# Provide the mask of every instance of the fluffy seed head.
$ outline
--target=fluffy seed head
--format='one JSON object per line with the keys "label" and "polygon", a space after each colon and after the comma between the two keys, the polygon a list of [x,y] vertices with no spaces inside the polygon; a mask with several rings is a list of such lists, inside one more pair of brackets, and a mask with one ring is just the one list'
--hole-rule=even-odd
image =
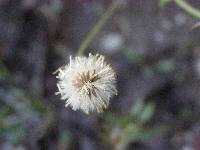
{"label": "fluffy seed head", "polygon": [[73,110],[82,109],[86,114],[93,111],[102,112],[108,106],[110,99],[113,95],[117,95],[116,85],[116,76],[114,71],[111,67],[110,64],[105,61],[105,56],[97,54],[95,55],[89,54],[89,57],[82,56],[74,58],[70,57],[70,61],[68,65],[59,68],[57,72],[58,72],[57,79],[58,77],[58,84],[57,82],[58,92],[55,94],[60,94],[62,100],[66,100],[66,107],[71,106]]}

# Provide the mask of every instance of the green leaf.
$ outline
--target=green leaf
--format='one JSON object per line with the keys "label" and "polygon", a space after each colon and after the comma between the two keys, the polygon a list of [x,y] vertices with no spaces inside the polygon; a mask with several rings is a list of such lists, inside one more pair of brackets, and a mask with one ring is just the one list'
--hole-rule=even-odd
{"label": "green leaf", "polygon": [[38,112],[45,112],[46,110],[46,108],[43,102],[42,103],[42,99],[36,96],[32,95],[28,93],[24,90],[22,89],[18,89],[21,94],[18,98],[24,101],[24,102],[29,104],[31,108],[32,109]]}
{"label": "green leaf", "polygon": [[142,58],[142,57],[137,51],[130,49],[131,50],[126,50],[125,53],[125,55],[129,62],[133,64],[139,64],[141,62]]}
{"label": "green leaf", "polygon": [[9,77],[10,76],[10,72],[9,71],[4,64],[0,63],[0,79],[5,79]]}
{"label": "green leaf", "polygon": [[123,150],[127,149],[127,147],[131,142],[135,142],[138,141],[138,137],[140,134],[140,127],[135,124],[131,123],[126,127],[124,128],[122,134],[121,132],[121,137],[119,142],[118,142],[116,146],[117,148],[115,149],[119,150]]}
{"label": "green leaf", "polygon": [[144,79],[151,79],[154,75],[154,71],[152,67],[150,66],[145,66],[142,70],[142,72]]}
{"label": "green leaf", "polygon": [[5,107],[1,108],[0,114],[0,118],[4,118],[8,116],[16,113],[16,112],[13,107],[9,106],[3,106]]}
{"label": "green leaf", "polygon": [[65,142],[69,141],[70,137],[70,134],[68,130],[64,130],[61,132],[60,139],[64,142]]}
{"label": "green leaf", "polygon": [[58,144],[59,150],[63,149],[67,149],[68,146],[70,141],[70,134],[68,130],[63,130],[60,135]]}
{"label": "green leaf", "polygon": [[140,116],[139,119],[140,122],[144,123],[150,120],[154,113],[155,109],[155,104],[153,103],[149,103],[144,107],[143,111]]}
{"label": "green leaf", "polygon": [[163,73],[167,73],[171,72],[175,70],[176,64],[174,60],[172,59],[164,59],[166,60],[161,60],[157,63],[159,64],[156,64],[156,68],[159,72]]}
{"label": "green leaf", "polygon": [[162,9],[163,8],[167,5],[170,4],[168,3],[172,1],[170,0],[161,0],[159,1],[159,5]]}
{"label": "green leaf", "polygon": [[130,114],[133,116],[137,116],[142,112],[144,105],[143,101],[140,99],[138,99],[133,105],[130,110]]}
{"label": "green leaf", "polygon": [[153,127],[149,128],[146,129],[146,128],[140,130],[140,135],[138,135],[138,141],[142,141],[142,142],[150,140],[152,137],[153,136],[157,133],[159,133],[163,131],[163,128],[161,127]]}
{"label": "green leaf", "polygon": [[114,113],[106,113],[104,118],[105,118],[106,121],[108,125],[112,127],[112,128],[117,126],[119,123],[119,118],[121,117],[117,117]]}
{"label": "green leaf", "polygon": [[120,118],[120,124],[123,128],[124,127],[128,125],[132,122],[132,118],[129,116],[127,115]]}
{"label": "green leaf", "polygon": [[25,128],[22,128],[24,127],[20,124],[15,125],[11,126],[6,129],[8,131],[4,134],[6,134],[6,138],[12,143],[15,144],[19,142],[25,138],[26,133]]}
{"label": "green leaf", "polygon": [[45,106],[44,105],[41,100],[42,99],[33,99],[35,100],[31,100],[31,104],[33,109],[40,112],[45,112],[46,110]]}

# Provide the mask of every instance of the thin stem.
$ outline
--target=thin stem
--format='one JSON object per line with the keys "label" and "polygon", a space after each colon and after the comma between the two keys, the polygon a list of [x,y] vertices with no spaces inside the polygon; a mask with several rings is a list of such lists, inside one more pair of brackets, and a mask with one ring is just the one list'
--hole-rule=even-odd
{"label": "thin stem", "polygon": [[197,9],[193,7],[185,1],[183,0],[174,0],[174,1],[177,5],[183,9],[191,15],[195,17],[200,19],[200,11]]}
{"label": "thin stem", "polygon": [[83,54],[84,52],[90,44],[97,34],[102,28],[110,17],[112,16],[117,9],[117,5],[118,6],[116,2],[113,2],[107,10],[103,15],[101,18],[92,29],[90,32],[81,44],[77,53],[78,56]]}

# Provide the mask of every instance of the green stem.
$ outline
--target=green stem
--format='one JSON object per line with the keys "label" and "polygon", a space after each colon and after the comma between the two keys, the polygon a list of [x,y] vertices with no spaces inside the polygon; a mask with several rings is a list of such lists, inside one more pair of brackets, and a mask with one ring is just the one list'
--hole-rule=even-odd
{"label": "green stem", "polygon": [[117,3],[113,2],[111,5],[103,15],[101,18],[96,24],[84,40],[81,44],[77,53],[78,56],[83,54],[84,52],[90,44],[97,34],[102,28],[110,17],[112,16],[117,9],[117,5],[118,7]]}
{"label": "green stem", "polygon": [[200,19],[200,11],[197,9],[193,7],[185,1],[183,0],[174,0],[174,1],[177,5],[183,9],[191,15]]}

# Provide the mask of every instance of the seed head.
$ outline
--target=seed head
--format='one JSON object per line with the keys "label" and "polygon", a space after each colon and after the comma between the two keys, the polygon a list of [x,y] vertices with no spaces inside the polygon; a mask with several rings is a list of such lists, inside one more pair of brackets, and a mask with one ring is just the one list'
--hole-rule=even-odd
{"label": "seed head", "polygon": [[71,106],[73,110],[81,109],[87,114],[93,111],[102,112],[109,104],[110,99],[113,95],[117,95],[116,84],[116,75],[114,71],[111,67],[110,64],[105,61],[105,56],[97,54],[95,55],[89,54],[89,57],[82,56],[74,58],[70,57],[70,61],[68,65],[59,68],[57,72],[58,72],[57,79],[58,77],[58,84],[57,82],[58,92],[55,94],[60,94],[62,100],[66,100],[65,106]]}

